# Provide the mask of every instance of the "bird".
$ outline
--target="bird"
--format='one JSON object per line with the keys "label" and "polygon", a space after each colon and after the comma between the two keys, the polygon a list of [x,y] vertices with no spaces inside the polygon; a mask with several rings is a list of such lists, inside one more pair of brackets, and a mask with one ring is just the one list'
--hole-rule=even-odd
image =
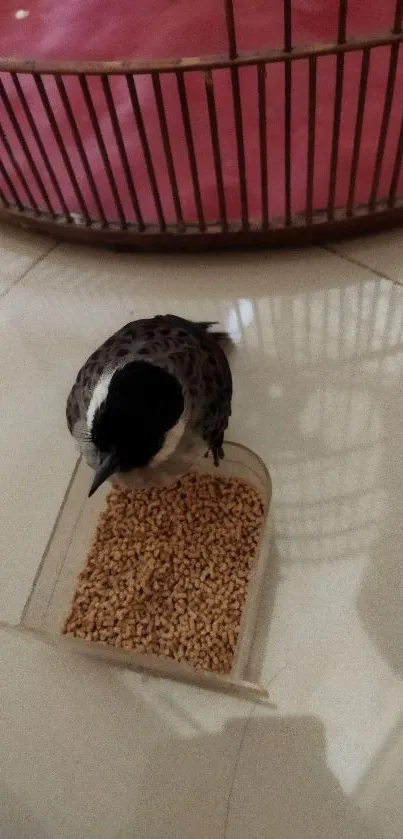
{"label": "bird", "polygon": [[87,360],[79,371],[67,399],[66,410],[67,425],[85,461],[94,471],[89,497],[107,480],[135,489],[170,484],[182,477],[198,459],[211,453],[216,467],[224,456],[223,443],[230,416],[233,391],[232,377],[227,354],[231,340],[225,331],[211,331],[217,324],[213,322],[194,322],[171,313],[132,321],[108,338]]}

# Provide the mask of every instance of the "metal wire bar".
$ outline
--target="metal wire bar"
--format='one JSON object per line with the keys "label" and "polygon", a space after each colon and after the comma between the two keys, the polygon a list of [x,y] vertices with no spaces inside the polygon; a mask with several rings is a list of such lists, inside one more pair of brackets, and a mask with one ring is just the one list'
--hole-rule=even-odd
{"label": "metal wire bar", "polygon": [[317,75],[317,60],[315,54],[309,58],[309,80],[308,103],[308,138],[307,161],[307,177],[306,200],[306,221],[307,225],[312,224],[313,218],[314,171],[315,157],[316,112],[316,97]]}
{"label": "metal wire bar", "polygon": [[3,162],[0,157],[0,171],[13,197],[18,210],[23,212],[24,207],[20,197],[14,185]]}
{"label": "metal wire bar", "polygon": [[234,11],[233,4],[232,0],[224,0],[225,8],[225,16],[227,33],[228,45],[228,49],[229,57],[231,61],[237,57],[237,45],[235,23]]}
{"label": "metal wire bar", "polygon": [[62,102],[77,148],[91,191],[92,196],[98,210],[103,226],[107,226],[108,223],[91,168],[86,151],[79,132],[77,123],[63,80],[61,76],[56,76],[55,80]]}
{"label": "metal wire bar", "polygon": [[368,47],[363,50],[362,59],[356,119],[350,175],[346,213],[348,217],[352,217],[354,210],[354,206],[356,181],[361,145],[362,131],[367,89],[370,58],[370,50]]}
{"label": "metal wire bar", "polygon": [[233,66],[230,70],[235,129],[239,178],[242,226],[245,231],[249,228],[246,169],[244,139],[241,98],[240,93],[239,68]]}
{"label": "metal wire bar", "polygon": [[52,131],[61,155],[64,164],[68,174],[81,210],[88,225],[91,221],[86,203],[84,198],[67,151],[51,105],[42,78],[34,73],[34,80]]}
{"label": "metal wire bar", "polygon": [[[336,58],[336,81],[334,105],[332,142],[329,181],[328,206],[327,211],[329,221],[334,219],[336,188],[339,150],[340,131],[342,107],[342,99],[344,79],[344,53],[339,53]],[[346,39],[346,26],[347,18],[348,0],[339,0],[338,35],[338,43],[343,44]]]}
{"label": "metal wire bar", "polygon": [[6,196],[1,187],[0,188],[0,200],[5,208],[8,209],[10,205],[8,200],[6,197]]}
{"label": "metal wire bar", "polygon": [[36,143],[52,185],[61,207],[68,220],[71,221],[69,210],[58,182],[52,165],[37,127],[24,91],[16,73],[12,73],[11,77],[26,118],[33,136]]}
{"label": "metal wire bar", "polygon": [[166,228],[166,224],[155,171],[151,153],[138,96],[133,77],[127,74],[126,80],[140,142],[145,160],[146,167],[148,175],[159,224],[160,231],[164,232]]}
{"label": "metal wire bar", "polygon": [[211,70],[205,73],[205,87],[209,118],[213,154],[220,218],[220,223],[222,231],[227,231],[228,227],[228,223],[224,185],[222,167],[220,147],[217,118],[213,78]]}
{"label": "metal wire bar", "polygon": [[402,22],[403,4],[403,0],[396,0],[395,11],[394,22],[392,32],[395,34],[400,34],[402,30]]}
{"label": "metal wire bar", "polygon": [[111,121],[116,143],[123,169],[127,186],[131,200],[138,227],[140,231],[144,231],[145,226],[136,189],[134,184],[130,166],[125,146],[119,121],[110,86],[109,80],[107,76],[103,75],[101,79],[103,89]]}
{"label": "metal wire bar", "polygon": [[388,74],[384,104],[380,131],[378,143],[374,170],[369,202],[369,208],[372,213],[376,209],[378,190],[388,131],[395,87],[399,47],[399,44],[393,44],[391,48]]}
{"label": "metal wire bar", "polygon": [[347,10],[348,12],[348,0],[339,0],[338,30],[337,39],[338,45],[346,43]]}
{"label": "metal wire bar", "polygon": [[28,198],[30,205],[37,216],[40,216],[40,211],[36,201],[31,191],[24,174],[18,162],[15,157],[3,127],[0,122],[0,137],[12,167],[16,173]]}
{"label": "metal wire bar", "polygon": [[8,95],[0,78],[0,96],[10,121],[12,125],[21,147],[25,155],[34,178],[47,208],[50,213],[55,217],[55,212],[39,171],[34,160],[30,150],[15,114]]}
{"label": "metal wire bar", "polygon": [[285,135],[285,222],[288,227],[292,222],[292,201],[291,162],[291,129],[292,107],[292,69],[291,64],[285,64],[284,68],[285,72],[285,96],[284,105],[285,111],[284,115]]}
{"label": "metal wire bar", "polygon": [[109,159],[105,143],[100,129],[99,122],[93,102],[86,77],[80,74],[79,81],[92,126],[97,142],[98,147],[103,163],[108,181],[114,201],[119,220],[123,228],[127,227],[127,222]]}
{"label": "metal wire bar", "polygon": [[180,228],[184,228],[184,222],[177,180],[170,141],[165,107],[160,78],[158,74],[153,74],[152,79],[153,86],[162,140],[174,204],[177,222]]}
{"label": "metal wire bar", "polygon": [[[284,119],[285,131],[284,145],[285,165],[285,223],[288,227],[292,222],[292,201],[291,197],[292,193],[291,174],[291,130],[292,108],[292,72],[291,63],[287,62],[284,64],[285,80]],[[292,0],[283,0],[284,26],[284,48],[281,55],[292,54]]]}
{"label": "metal wire bar", "polygon": [[200,186],[193,135],[190,118],[186,88],[183,72],[178,72],[176,75],[178,91],[184,128],[187,149],[193,189],[200,230],[203,232],[206,227]]}
{"label": "metal wire bar", "polygon": [[262,216],[262,229],[267,229],[269,225],[268,190],[267,147],[267,129],[266,96],[266,68],[264,64],[257,67],[258,85],[258,99],[259,121],[259,139],[260,161],[261,196]]}
{"label": "metal wire bar", "polygon": [[292,52],[292,0],[283,0],[284,28],[284,52]]}
{"label": "metal wire bar", "polygon": [[394,207],[396,202],[396,197],[400,173],[401,171],[403,156],[403,117],[401,122],[394,163],[388,197],[388,207]]}

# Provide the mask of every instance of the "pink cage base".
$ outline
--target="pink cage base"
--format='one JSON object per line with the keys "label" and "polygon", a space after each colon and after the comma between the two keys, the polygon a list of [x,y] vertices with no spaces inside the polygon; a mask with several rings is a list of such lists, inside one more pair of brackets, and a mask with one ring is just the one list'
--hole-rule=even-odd
{"label": "pink cage base", "polygon": [[[4,0],[0,12],[0,54],[31,59],[112,60],[221,54],[228,50],[223,8],[214,0],[196,6],[187,0],[117,0],[112,6],[98,0],[68,0],[32,0],[27,17],[15,18],[16,5]],[[284,67],[277,63],[267,67],[266,85],[269,217],[284,217],[285,210],[284,174],[285,170]],[[390,52],[387,46],[372,51],[355,196],[356,205],[368,202],[386,91]],[[336,56],[319,59],[316,98],[316,131],[313,203],[316,210],[325,209],[328,197],[336,72]],[[205,216],[210,223],[220,217],[203,73],[187,73],[186,86]],[[304,210],[306,198],[306,168],[308,137],[308,60],[301,60],[292,65],[291,198],[293,215]],[[228,220],[240,220],[241,209],[230,73],[229,69],[213,70]],[[239,51],[281,47],[283,36],[283,2],[262,0],[236,0],[234,7]],[[157,222],[156,208],[123,76],[114,76],[109,81],[144,219],[147,224]],[[351,164],[361,65],[361,52],[352,52],[345,55],[339,153],[335,206],[346,207]],[[260,218],[261,212],[258,147],[259,143],[256,68],[244,67],[240,72],[241,99],[244,134],[249,218]],[[175,76],[167,74],[161,81],[183,214],[186,224],[198,221]],[[136,77],[136,86],[147,130],[166,221],[175,222],[175,212],[158,122],[150,75]],[[77,76],[64,79],[108,221],[118,220],[116,206],[94,136]],[[293,45],[336,40],[338,0],[293,3]],[[81,209],[32,77],[19,76],[70,211],[81,215]],[[89,87],[115,177],[125,217],[133,221],[133,210],[99,76],[89,79]],[[347,21],[347,37],[389,30],[393,19],[394,2],[361,1],[350,4]],[[44,77],[45,88],[92,219],[99,217],[53,77]],[[379,198],[387,196],[402,115],[403,63],[399,58],[387,139],[379,185]],[[0,103],[0,119],[31,192],[42,210],[44,203],[4,108]],[[32,138],[10,77],[5,73],[0,75],[35,161],[40,165],[37,148]],[[63,210],[45,171],[43,178],[56,213]],[[2,187],[9,198],[8,185]]]}

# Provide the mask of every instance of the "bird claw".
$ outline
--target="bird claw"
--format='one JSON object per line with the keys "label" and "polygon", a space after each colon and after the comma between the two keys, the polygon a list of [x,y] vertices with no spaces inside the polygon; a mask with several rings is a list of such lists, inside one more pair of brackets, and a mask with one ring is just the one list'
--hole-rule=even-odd
{"label": "bird claw", "polygon": [[208,450],[207,450],[203,457],[207,458],[209,455],[210,451],[211,451],[213,456],[213,460],[215,467],[219,467],[220,460],[224,459],[224,451],[222,446],[215,446],[210,449],[212,450]]}
{"label": "bird claw", "polygon": [[224,457],[224,452],[222,447],[221,446],[213,449],[213,454],[214,464],[217,468],[219,466],[220,462]]}

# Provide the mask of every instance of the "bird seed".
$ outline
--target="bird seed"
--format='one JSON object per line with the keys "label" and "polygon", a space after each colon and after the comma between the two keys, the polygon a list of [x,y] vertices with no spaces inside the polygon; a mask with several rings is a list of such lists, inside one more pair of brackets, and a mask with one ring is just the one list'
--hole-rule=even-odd
{"label": "bird seed", "polygon": [[250,575],[256,554],[264,513],[264,504],[256,489],[247,482],[236,478],[190,473],[173,486],[131,491],[117,486],[110,491],[105,510],[101,513],[85,566],[79,575],[69,613],[62,630],[67,635],[127,650],[169,657],[197,668],[228,675],[231,669]]}

